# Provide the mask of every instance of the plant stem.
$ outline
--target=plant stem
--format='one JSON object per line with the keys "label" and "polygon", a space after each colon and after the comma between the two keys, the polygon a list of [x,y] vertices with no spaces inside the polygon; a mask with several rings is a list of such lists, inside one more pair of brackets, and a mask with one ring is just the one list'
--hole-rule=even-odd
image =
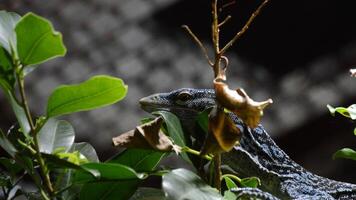
{"label": "plant stem", "polygon": [[195,155],[199,156],[207,160],[211,161],[213,158],[211,156],[205,155],[201,155],[200,152],[190,148],[186,146],[184,147],[182,147],[181,151],[184,152],[185,152]]}
{"label": "plant stem", "polygon": [[216,154],[213,159],[214,161],[214,187],[218,189],[220,192],[221,190],[221,154],[219,153],[220,154]]}
{"label": "plant stem", "polygon": [[[18,69],[17,74],[16,72],[17,77],[19,90],[21,98],[21,105],[25,112],[26,117],[31,129],[31,135],[33,136],[34,144],[36,145],[34,145],[36,152],[35,156],[39,164],[40,168],[40,173],[45,184],[47,191],[50,195],[53,195],[54,193],[53,187],[49,176],[49,171],[47,168],[39,150],[39,144],[37,136],[37,131],[32,118],[31,114],[26,97],[25,91],[24,80],[23,71],[21,70],[22,66],[19,62],[16,62],[16,69]],[[39,190],[40,189],[41,194],[44,199],[50,199],[40,186]]]}

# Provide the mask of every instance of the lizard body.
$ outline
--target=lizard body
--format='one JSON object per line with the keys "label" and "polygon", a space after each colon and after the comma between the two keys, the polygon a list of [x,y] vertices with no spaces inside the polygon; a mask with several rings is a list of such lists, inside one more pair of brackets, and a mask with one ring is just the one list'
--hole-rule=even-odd
{"label": "lizard body", "polygon": [[[341,199],[356,199],[356,185],[333,180],[316,175],[306,170],[291,159],[284,151],[280,149],[261,125],[254,129],[248,127],[234,114],[230,113],[231,118],[242,133],[242,137],[240,142],[240,146],[235,146],[233,150],[222,155],[222,160],[223,164],[228,166],[239,175],[248,176],[255,176],[259,177],[262,183],[261,190],[239,189],[238,193],[258,197],[264,199]],[[208,89],[199,89],[183,88],[172,92],[155,94],[141,99],[140,103],[143,109],[149,112],[163,110],[171,112],[178,116],[181,121],[183,129],[198,140],[200,136],[197,133],[198,127],[194,121],[198,113],[215,105],[215,95],[214,90]]]}

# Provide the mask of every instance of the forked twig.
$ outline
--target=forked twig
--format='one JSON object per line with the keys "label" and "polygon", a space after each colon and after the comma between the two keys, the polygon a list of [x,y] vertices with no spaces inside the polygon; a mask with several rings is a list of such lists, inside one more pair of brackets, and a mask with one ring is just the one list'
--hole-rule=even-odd
{"label": "forked twig", "polygon": [[246,23],[242,29],[224,46],[220,52],[222,54],[230,47],[232,46],[234,42],[240,38],[248,29],[251,24],[258,15],[260,12],[266,5],[269,1],[270,0],[264,0],[264,2],[255,10]]}
{"label": "forked twig", "polygon": [[182,28],[186,30],[193,39],[201,49],[207,60],[210,65],[213,66],[213,63],[209,57],[207,48],[206,48],[196,35],[195,35],[187,25],[183,25]]}

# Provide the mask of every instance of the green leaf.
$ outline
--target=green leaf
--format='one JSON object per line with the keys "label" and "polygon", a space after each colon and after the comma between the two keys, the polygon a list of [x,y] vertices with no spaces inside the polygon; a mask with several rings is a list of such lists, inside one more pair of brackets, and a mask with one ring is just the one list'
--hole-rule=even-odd
{"label": "green leaf", "polygon": [[138,180],[126,180],[124,181],[110,181],[102,182],[88,183],[83,186],[79,197],[80,200],[99,200],[97,199],[104,200],[125,200],[130,198],[135,191],[139,182]]}
{"label": "green leaf", "polygon": [[94,177],[100,177],[100,173],[96,170],[93,170],[89,168],[83,167],[80,165],[75,164],[64,159],[59,158],[57,155],[43,153],[41,154],[45,159],[49,169],[70,169],[74,169],[80,171],[82,172],[80,173],[85,173],[89,174]]}
{"label": "green leaf", "polygon": [[0,45],[5,48],[8,53],[11,54],[16,51],[16,35],[14,30],[16,25],[20,19],[21,18],[18,14],[11,12],[4,11],[0,11]]}
{"label": "green leaf", "polygon": [[175,169],[169,173],[165,174],[162,181],[162,187],[168,199],[177,200],[185,199],[204,200],[220,200],[223,198],[216,189],[208,185],[197,176],[197,175],[190,171],[185,169]]}
{"label": "green leaf", "polygon": [[29,13],[24,16],[21,19],[17,24],[15,29],[16,33],[17,41],[17,48],[19,56],[21,63],[25,66],[29,65],[38,64],[55,57],[64,56],[66,52],[66,49],[62,41],[62,35],[54,30],[52,24],[46,19],[32,13]]}
{"label": "green leaf", "polygon": [[231,178],[230,178],[226,176],[222,177],[224,178],[227,188],[230,189],[238,187]]}
{"label": "green leaf", "polygon": [[78,151],[78,152],[84,156],[91,162],[99,162],[99,159],[95,150],[91,144],[84,142],[80,142],[82,143],[74,143],[72,147],[71,148],[70,152]]}
{"label": "green leaf", "polygon": [[14,176],[21,171],[22,171],[22,167],[18,165],[14,159],[4,158],[6,157],[0,157],[0,163],[9,173],[10,171],[10,173],[12,177]]}
{"label": "green leaf", "polygon": [[139,172],[148,172],[154,170],[163,157],[167,154],[166,153],[154,151],[155,150],[137,149],[127,149],[122,152],[107,162],[112,163],[117,163],[128,166]]}
{"label": "green leaf", "polygon": [[198,114],[196,120],[200,126],[204,131],[207,135],[208,131],[208,125],[209,121],[208,116],[211,110],[212,109],[207,109],[202,112]]}
{"label": "green leaf", "polygon": [[229,191],[225,191],[224,194],[223,200],[236,200],[237,199],[237,195],[233,192]]}
{"label": "green leaf", "polygon": [[329,105],[327,105],[327,107],[332,115],[335,115],[336,112],[344,116],[353,119],[351,120],[356,120],[356,104],[352,104],[354,105],[350,105],[348,108],[342,107],[337,107],[335,108]]}
{"label": "green leaf", "polygon": [[0,79],[1,79],[6,82],[7,82],[11,89],[14,88],[14,87],[16,80],[10,55],[6,52],[4,48],[0,47]]}
{"label": "green leaf", "polygon": [[51,154],[57,149],[59,148],[63,148],[64,152],[68,152],[72,145],[73,144],[75,135],[74,130],[70,123],[66,121],[62,120],[58,120],[51,118],[45,124],[41,129],[37,135],[39,143],[39,148],[42,153],[46,153]]}
{"label": "green leaf", "polygon": [[12,88],[5,80],[1,79],[0,80],[0,86],[3,90],[5,94],[5,95],[10,103],[11,106],[22,130],[27,136],[30,131],[30,126],[27,119],[24,109],[18,104],[12,92]]}
{"label": "green leaf", "polygon": [[[80,193],[80,199],[87,200],[92,200],[100,199],[104,200],[129,199],[134,193],[142,180],[136,179],[138,180],[122,181],[115,181],[103,182],[89,183],[85,183]],[[167,154],[151,150],[139,149],[127,149],[118,154],[108,161],[108,163],[119,164],[127,166],[133,169],[138,172],[149,172],[155,169],[160,160]]]}
{"label": "green leaf", "polygon": [[346,148],[342,148],[344,149],[339,150],[333,154],[333,159],[340,158],[344,158],[354,160],[356,160],[356,151],[352,150],[354,149]]}
{"label": "green leaf", "polygon": [[15,157],[15,155],[17,152],[16,148],[13,145],[7,138],[5,134],[4,134],[2,130],[0,130],[0,145],[11,157]]}
{"label": "green leaf", "polygon": [[[179,119],[173,114],[169,112],[165,111],[157,111],[151,114],[162,116],[167,127],[167,130],[169,135],[173,140],[175,144],[181,147],[182,147],[186,146],[186,142],[185,138]],[[179,154],[181,155],[181,157],[189,163],[192,164],[191,160],[190,159],[187,154],[188,153],[183,152]]]}
{"label": "green leaf", "polygon": [[356,135],[356,127],[354,130],[354,135]]}
{"label": "green leaf", "polygon": [[163,191],[155,188],[151,188],[142,187],[138,188],[134,194],[129,200],[166,200],[165,193],[164,195]]}
{"label": "green leaf", "polygon": [[124,98],[127,92],[127,85],[125,85],[121,79],[103,75],[99,75],[93,77],[86,81],[80,84],[74,85],[66,85],[56,88],[50,96],[48,101],[47,112],[47,116],[50,117],[58,116],[76,112],[90,110],[106,106],[115,103]]}
{"label": "green leaf", "polygon": [[245,178],[241,179],[241,182],[240,183],[242,187],[247,187],[256,188],[260,185],[261,185],[260,179],[256,177],[247,177],[249,178]]}
{"label": "green leaf", "polygon": [[88,170],[95,170],[99,172],[100,173],[100,177],[99,179],[95,178],[92,174],[80,171],[77,172],[75,176],[75,181],[79,183],[83,183],[87,182],[103,180],[122,180],[139,179],[143,179],[147,177],[147,174],[143,173],[138,173],[134,170],[131,168],[124,165],[119,164],[115,163],[87,163],[80,166]]}

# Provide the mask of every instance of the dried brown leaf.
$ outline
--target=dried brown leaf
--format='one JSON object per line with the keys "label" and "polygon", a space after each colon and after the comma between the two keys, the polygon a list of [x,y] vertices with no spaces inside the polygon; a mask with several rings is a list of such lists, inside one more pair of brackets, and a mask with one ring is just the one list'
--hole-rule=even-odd
{"label": "dried brown leaf", "polygon": [[214,79],[214,86],[218,103],[224,107],[231,111],[241,118],[249,127],[255,128],[259,124],[260,120],[263,115],[263,109],[270,104],[274,102],[270,99],[261,102],[257,102],[250,98],[247,94],[243,89],[231,90],[225,82],[221,79]]}
{"label": "dried brown leaf", "polygon": [[172,141],[160,130],[163,120],[161,117],[157,117],[152,121],[136,127],[136,129],[129,131],[118,136],[112,139],[114,146],[129,148],[134,148],[153,149],[161,151],[167,151],[165,152],[172,151],[179,152],[180,149],[177,146],[173,145]]}
{"label": "dried brown leaf", "polygon": [[241,134],[240,130],[236,127],[234,123],[230,118],[224,111],[222,108],[215,106],[212,110],[209,115],[209,128],[208,126],[209,133],[208,137],[201,151],[202,155],[213,153],[211,154],[217,154],[223,152],[228,152],[238,143],[241,138]]}

